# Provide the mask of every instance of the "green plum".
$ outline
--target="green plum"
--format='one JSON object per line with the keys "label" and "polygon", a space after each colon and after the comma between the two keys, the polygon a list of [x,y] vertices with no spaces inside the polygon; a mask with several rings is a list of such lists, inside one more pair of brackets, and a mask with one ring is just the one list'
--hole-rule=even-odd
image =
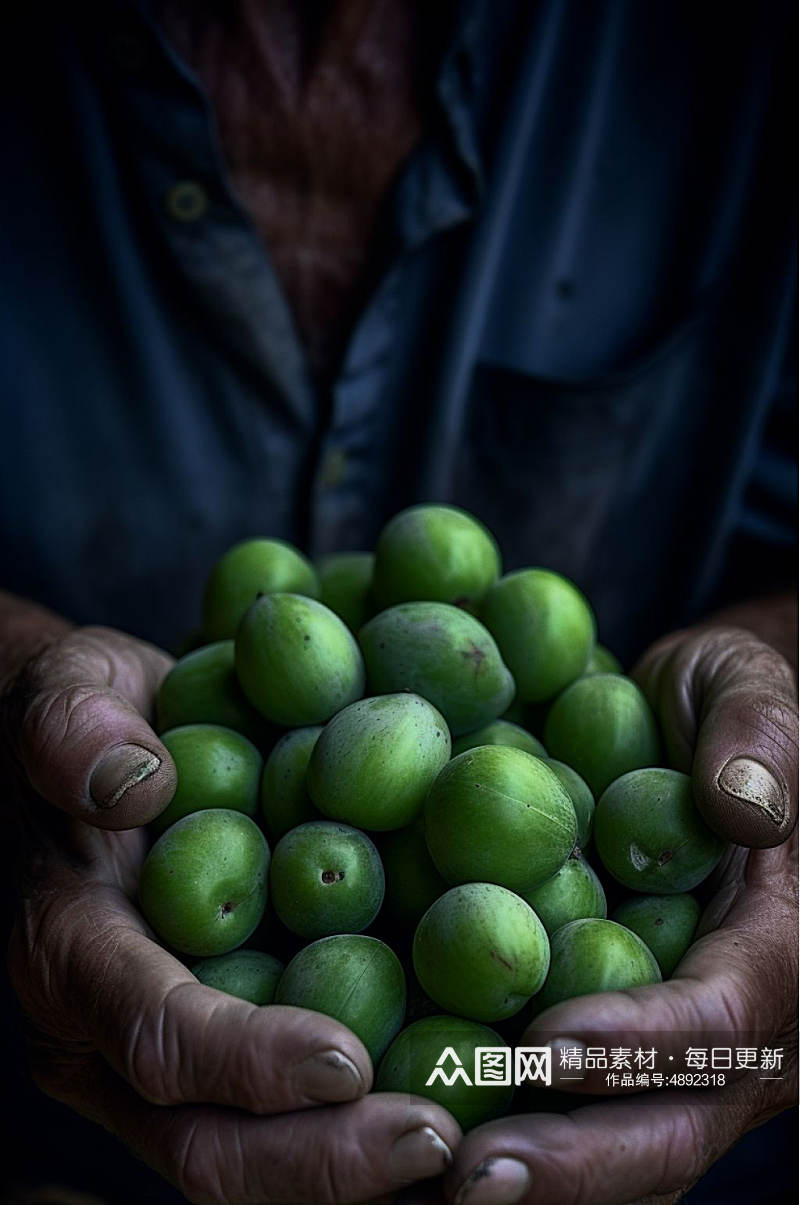
{"label": "green plum", "polygon": [[212,723],[241,732],[261,748],[270,732],[264,720],[249,704],[240,687],[235,669],[233,640],[224,640],[207,645],[185,655],[173,666],[160,685],[156,698],[157,729],[160,733],[183,725],[195,723]]}
{"label": "green plum", "polygon": [[550,707],[545,724],[543,739],[550,756],[567,764],[584,779],[597,798],[612,781],[631,770],[659,764],[660,744],[656,720],[643,693],[632,679],[616,674],[594,674],[580,678],[565,689]]}
{"label": "green plum", "polygon": [[422,918],[415,933],[413,951],[414,967],[422,989],[441,1007],[450,1012],[478,1021],[495,1021],[515,1015],[543,984],[549,966],[549,942],[544,926],[529,905],[517,895],[496,884],[471,882],[451,889],[434,902]]}
{"label": "green plum", "polygon": [[422,600],[443,602],[473,609],[501,573],[500,551],[492,535],[477,519],[461,509],[443,505],[416,505],[396,514],[382,530],[377,543],[374,576],[374,591],[379,607],[384,608],[405,602]]}
{"label": "green plum", "polygon": [[568,999],[597,992],[622,991],[661,982],[661,975],[657,961],[645,943],[637,935],[621,925],[607,919],[589,918],[573,920],[559,929],[552,935],[550,969],[543,987],[532,1003],[536,1013]]}
{"label": "green plum", "polygon": [[472,732],[459,737],[453,744],[453,756],[482,745],[504,745],[516,747],[542,758],[546,758],[546,751],[541,743],[520,725],[501,718],[493,721]]}
{"label": "green plum", "polygon": [[276,841],[292,828],[309,821],[324,819],[311,800],[306,786],[306,775],[312,751],[323,728],[316,725],[289,730],[274,746],[264,764],[260,794],[262,815],[270,837]]}
{"label": "green plum", "polygon": [[384,893],[384,872],[377,849],[365,833],[346,825],[325,821],[302,824],[284,835],[275,847],[270,872],[270,892],[272,905],[279,918],[288,929],[306,939],[313,939],[337,933],[358,933],[369,926],[380,909]]}
{"label": "green plum", "polygon": [[678,771],[661,768],[646,768],[627,773],[615,780],[599,798],[595,814],[595,846],[604,866],[623,885],[642,893],[670,894],[687,892],[703,881],[718,864],[725,844],[706,824],[695,806],[690,777]]}
{"label": "green plum", "polygon": [[226,808],[198,811],[177,821],[154,843],[142,866],[139,887],[139,900],[143,916],[162,940],[182,953],[198,956],[223,954],[242,944],[257,927],[266,906],[269,849],[261,831],[247,815]]}
{"label": "green plum", "polygon": [[553,877],[530,892],[523,893],[523,897],[534,910],[546,929],[550,938],[562,926],[573,920],[590,917],[605,918],[607,914],[606,897],[601,883],[593,869],[576,848],[564,864]]}
{"label": "green plum", "polygon": [[406,996],[405,976],[401,964],[391,949],[376,938],[350,934],[325,937],[303,948],[291,961],[281,977],[275,997],[275,1003],[306,1008],[328,1015],[348,1026],[364,1044],[374,1063],[378,1061],[402,1025],[405,1012]]}
{"label": "green plum", "polygon": [[374,554],[365,552],[346,552],[328,555],[315,563],[320,585],[320,600],[338,615],[355,634],[375,613],[376,607],[372,592]]}
{"label": "green plum", "polygon": [[234,730],[211,724],[192,724],[179,727],[162,734],[161,740],[172,757],[177,771],[177,788],[168,806],[152,823],[153,831],[159,835],[180,818],[198,810],[212,808],[229,808],[253,817],[257,809],[262,760],[257,748],[244,736]]}
{"label": "green plum", "polygon": [[455,736],[471,731],[496,718],[508,707],[514,695],[514,682],[489,632],[474,617],[457,607],[437,602],[411,602],[392,607],[382,612],[367,623],[359,634],[371,691],[377,694],[408,690],[421,695],[440,711]]}
{"label": "green plum", "polygon": [[700,906],[692,895],[682,893],[665,896],[641,896],[629,898],[619,905],[612,914],[612,919],[634,932],[644,941],[658,962],[664,979],[669,978],[691,945],[701,912]]}
{"label": "green plum", "polygon": [[328,608],[313,599],[295,594],[277,592],[260,597],[246,613],[238,628],[235,644],[235,665],[242,689],[255,708],[273,722],[289,727],[322,724],[344,707],[362,696],[364,688],[364,667],[362,657],[354,637],[343,621]]}
{"label": "green plum", "polygon": [[191,969],[196,978],[205,985],[258,1005],[272,1004],[278,982],[284,969],[283,964],[271,955],[250,949],[239,949],[214,957],[205,959],[195,964]]}
{"label": "green plum", "polygon": [[[454,1016],[436,1015],[418,1020],[401,1031],[395,1038],[384,1055],[377,1072],[375,1090],[379,1092],[402,1092],[431,1099],[448,1110],[465,1132],[508,1112],[513,1095],[513,1086],[500,1083],[475,1084],[475,1053],[477,1049],[506,1047],[507,1043],[493,1030],[476,1022]],[[470,1080],[468,1085],[457,1072],[459,1062]],[[450,1051],[442,1064],[443,1075],[435,1075],[437,1063]]]}
{"label": "green plum", "polygon": [[577,772],[565,763],[548,757],[542,757],[544,762],[555,774],[571,798],[576,815],[578,827],[577,842],[583,851],[588,845],[592,832],[595,804],[594,796],[586,783]]}
{"label": "green plum", "polygon": [[578,827],[572,801],[554,773],[540,759],[512,746],[486,745],[460,754],[446,765],[432,786],[424,810],[427,845],[438,871],[449,884],[483,881],[499,884],[515,892],[525,892],[550,878],[567,859],[575,844]]}
{"label": "green plum", "polygon": [[216,641],[234,637],[241,618],[258,597],[276,592],[300,594],[318,598],[320,591],[319,581],[311,564],[293,545],[278,539],[254,538],[239,542],[226,551],[213,568],[206,584],[203,602],[203,628],[207,641]]}
{"label": "green plum", "polygon": [[436,869],[427,847],[424,831],[424,817],[420,816],[410,826],[387,834],[381,844],[381,855],[386,879],[385,910],[404,927],[413,929],[433,902],[449,888]]}
{"label": "green plum", "polygon": [[584,670],[584,674],[605,673],[623,673],[622,665],[614,654],[602,644],[596,644],[590,654],[588,661]]}
{"label": "green plum", "polygon": [[595,620],[588,602],[574,584],[556,573],[538,568],[516,570],[500,579],[488,592],[481,606],[481,618],[495,638],[503,658],[514,676],[518,698],[524,703],[538,703],[551,698],[583,673],[595,640]]}
{"label": "green plum", "polygon": [[341,710],[325,727],[314,747],[308,767],[307,782],[310,797],[322,813],[331,818],[371,830],[380,831],[404,827],[419,813],[433,781],[450,757],[451,744],[449,731],[442,715],[426,700],[413,693],[400,693],[362,699]]}

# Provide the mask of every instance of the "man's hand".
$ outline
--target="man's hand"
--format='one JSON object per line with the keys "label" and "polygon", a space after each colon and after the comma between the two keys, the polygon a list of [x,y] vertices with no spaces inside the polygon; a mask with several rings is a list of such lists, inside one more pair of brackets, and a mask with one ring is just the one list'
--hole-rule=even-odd
{"label": "man's hand", "polygon": [[[669,981],[663,985],[578,998],[555,1006],[536,1017],[521,1041],[534,1046],[558,1038],[556,1046],[594,1045],[668,1049],[670,1041],[681,1054],[687,1045],[785,1048],[781,1079],[766,1080],[751,1072],[718,1089],[657,1090],[653,1095],[591,1104],[564,1115],[538,1114],[502,1119],[472,1131],[463,1139],[445,1183],[447,1200],[462,1205],[619,1205],[640,1200],[674,1202],[743,1134],[793,1102],[796,1092],[797,879],[796,874],[797,697],[790,667],[779,654],[744,629],[712,626],[680,632],[656,644],[634,671],[658,713],[665,732],[670,765],[692,774],[696,799],[709,825],[732,841],[699,928],[700,935]],[[584,1091],[609,1093],[603,1076],[589,1076],[580,1087]]]}
{"label": "man's hand", "polygon": [[171,660],[159,650],[112,630],[63,628],[20,669],[8,691],[2,714],[5,750],[19,774],[15,814],[22,857],[20,911],[9,950],[12,981],[32,1027],[35,1079],[45,1091],[111,1130],[195,1203],[356,1202],[375,1197],[445,1170],[461,1134],[451,1116],[432,1103],[399,1095],[369,1095],[373,1069],[363,1044],[335,1020],[294,1008],[259,1008],[199,984],[185,966],[155,942],[133,903],[147,839],[140,826],[164,809],[174,791],[175,767],[149,724],[154,693]]}

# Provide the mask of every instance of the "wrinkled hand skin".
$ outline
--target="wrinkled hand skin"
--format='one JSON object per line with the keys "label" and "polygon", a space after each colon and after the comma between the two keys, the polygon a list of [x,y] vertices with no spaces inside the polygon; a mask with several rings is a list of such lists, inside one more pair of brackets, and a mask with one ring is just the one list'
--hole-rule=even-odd
{"label": "wrinkled hand skin", "polygon": [[[136,884],[148,841],[143,825],[166,806],[174,790],[174,766],[149,724],[155,690],[172,660],[153,647],[109,629],[70,629],[63,624],[7,683],[0,712],[6,777],[17,783],[9,806],[19,854],[19,909],[9,949],[9,974],[28,1022],[33,1076],[43,1090],[111,1131],[197,1205],[296,1205],[365,1201],[445,1170],[461,1133],[448,1113],[427,1101],[387,1093],[366,1096],[373,1078],[370,1060],[359,1039],[334,1020],[293,1008],[259,1008],[201,985],[182,963],[157,944],[135,907]],[[94,774],[103,756],[123,745],[145,750],[117,790],[108,770]]]}
{"label": "wrinkled hand skin", "polygon": [[[559,1037],[559,1043],[649,1048],[660,1031],[659,1050],[683,1052],[686,1046],[739,1045],[785,1049],[781,1080],[764,1081],[751,1074],[732,1073],[722,1089],[657,1089],[633,1098],[607,1088],[602,1073],[577,1087],[595,1096],[593,1102],[563,1115],[540,1113],[504,1118],[470,1132],[461,1143],[442,1190],[409,1190],[403,1202],[444,1201],[467,1205],[621,1205],[632,1201],[665,1205],[678,1200],[738,1138],[796,1101],[797,1049],[797,701],[794,675],[787,661],[749,629],[714,623],[676,633],[654,645],[633,671],[659,715],[666,737],[668,763],[692,776],[697,801],[708,823],[731,842],[711,884],[697,939],[668,983],[619,993],[605,993],[564,1002],[535,1017],[521,1042],[534,1046]],[[597,1093],[611,1098],[597,1103]]]}

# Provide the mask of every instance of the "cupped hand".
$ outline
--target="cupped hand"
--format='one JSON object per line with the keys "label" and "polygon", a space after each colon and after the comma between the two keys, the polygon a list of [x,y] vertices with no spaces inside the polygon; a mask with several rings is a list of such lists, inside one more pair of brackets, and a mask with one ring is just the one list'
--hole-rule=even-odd
{"label": "cupped hand", "polygon": [[[677,633],[653,646],[634,672],[660,716],[671,766],[692,774],[696,802],[711,827],[731,841],[693,945],[669,981],[662,985],[572,999],[536,1016],[521,1041],[526,1045],[591,1046],[671,1050],[681,1058],[687,1046],[784,1049],[781,1067],[730,1075],[724,1088],[662,1089],[587,1105],[563,1115],[542,1113],[509,1117],[476,1129],[463,1138],[445,1182],[445,1198],[460,1205],[619,1205],[640,1200],[674,1202],[746,1131],[758,1125],[796,1100],[797,924],[796,824],[797,810],[797,711],[794,678],[787,661],[745,629],[709,625]],[[595,1094],[610,1092],[603,1073],[590,1073],[577,1089]]]}
{"label": "cupped hand", "polygon": [[68,631],[24,666],[7,692],[2,713],[5,752],[17,771],[15,811],[20,855],[20,906],[10,945],[10,976],[32,1030],[33,1073],[43,1090],[109,1129],[192,1201],[247,1205],[365,1201],[445,1170],[461,1134],[450,1115],[431,1102],[390,1094],[368,1095],[373,1073],[367,1050],[347,1028],[330,1018],[295,1008],[257,1007],[201,985],[184,965],[156,943],[134,904],[139,871],[148,843],[142,826],[167,806],[175,786],[174,765],[149,724],[156,687],[171,663],[166,653],[118,632],[99,628]]}

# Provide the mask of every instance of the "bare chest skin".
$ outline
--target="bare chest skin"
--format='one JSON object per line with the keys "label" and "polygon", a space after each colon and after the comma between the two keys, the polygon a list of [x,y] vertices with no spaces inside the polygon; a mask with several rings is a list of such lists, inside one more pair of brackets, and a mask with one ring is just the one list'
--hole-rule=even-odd
{"label": "bare chest skin", "polygon": [[422,128],[421,6],[414,0],[332,0],[328,3],[281,0],[237,0],[225,4],[208,0],[160,0],[155,9],[169,38],[198,74],[213,104],[222,147],[235,188],[267,248],[290,304],[316,376],[325,380],[335,371],[348,333],[379,268],[380,233],[387,195]]}

